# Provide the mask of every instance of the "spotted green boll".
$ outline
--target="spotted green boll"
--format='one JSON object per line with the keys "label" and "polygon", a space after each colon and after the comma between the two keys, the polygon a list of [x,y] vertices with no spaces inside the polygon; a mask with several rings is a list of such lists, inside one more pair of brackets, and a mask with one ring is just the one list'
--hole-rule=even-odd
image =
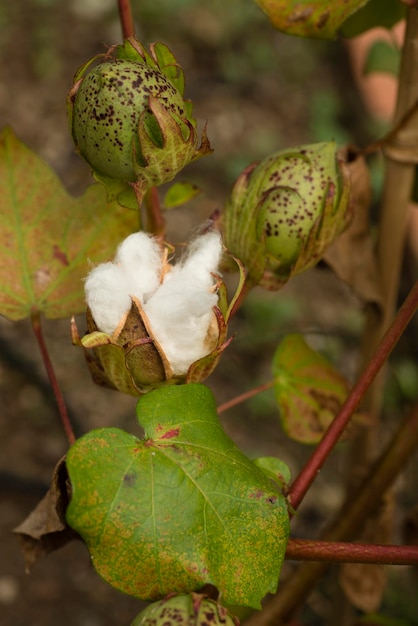
{"label": "spotted green boll", "polygon": [[[110,177],[133,181],[137,178],[138,168],[146,165],[142,153],[138,130],[141,115],[147,114],[150,96],[157,99],[168,112],[180,119],[186,115],[182,96],[161,72],[130,60],[115,60],[102,63],[89,72],[82,82],[77,92],[74,103],[73,135],[79,152],[97,171]],[[152,139],[156,146],[162,149],[163,141],[159,127],[156,122],[149,130]]]}
{"label": "spotted green boll", "polygon": [[192,161],[211,152],[209,141],[203,131],[200,148],[190,100],[184,99],[184,76],[182,70],[167,47],[160,43],[150,45],[150,54],[135,38],[129,38],[122,45],[111,48],[108,53],[92,58],[78,70],[68,97],[68,110],[71,133],[77,150],[90,166],[96,179],[105,184],[110,197],[125,198],[135,195],[135,201],[129,200],[127,206],[134,208],[141,203],[144,194],[150,187],[160,185],[171,180],[185,166]]}
{"label": "spotted green boll", "polygon": [[293,275],[301,272],[316,264],[332,241],[347,225],[350,217],[349,202],[349,181],[348,170],[339,155],[334,142],[323,142],[280,151],[268,157],[258,165],[251,166],[244,171],[236,182],[221,219],[225,244],[230,251],[242,261],[247,270],[249,281],[272,290],[280,288]]}
{"label": "spotted green boll", "polygon": [[195,593],[172,596],[151,604],[136,617],[130,626],[237,626],[238,621],[233,618],[225,608],[203,595]]}

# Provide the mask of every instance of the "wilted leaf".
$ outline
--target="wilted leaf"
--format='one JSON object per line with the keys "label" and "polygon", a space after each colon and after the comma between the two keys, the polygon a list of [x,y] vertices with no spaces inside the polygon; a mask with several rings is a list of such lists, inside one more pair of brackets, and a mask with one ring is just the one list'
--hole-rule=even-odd
{"label": "wilted leaf", "polygon": [[387,73],[397,77],[399,73],[401,55],[401,51],[386,41],[381,40],[374,43],[369,50],[365,62],[363,73],[366,75],[378,72],[383,73]]}
{"label": "wilted leaf", "polygon": [[296,35],[304,37],[334,38],[339,28],[346,19],[367,3],[368,0],[335,0],[331,3],[327,0],[255,0],[276,28],[291,35]]}
{"label": "wilted leaf", "polygon": [[339,278],[350,286],[359,297],[365,302],[380,306],[382,301],[379,276],[372,238],[370,233],[369,212],[371,201],[371,189],[368,169],[363,157],[357,157],[353,160],[348,162],[351,180],[351,193],[350,202],[353,212],[353,219],[349,226],[331,245],[325,252],[323,259],[332,269]]}
{"label": "wilted leaf", "polygon": [[418,504],[411,509],[407,513],[403,522],[402,527],[402,531],[404,542],[409,545],[418,545]]}
{"label": "wilted leaf", "polygon": [[161,388],[147,394],[138,401],[138,417],[145,430],[145,438],[141,440],[121,430],[113,428],[96,430],[79,439],[69,451],[67,462],[73,493],[66,520],[87,542],[96,570],[106,581],[123,592],[148,600],[160,598],[171,592],[190,592],[211,583],[219,589],[225,602],[259,608],[261,600],[266,593],[275,591],[287,541],[289,520],[285,500],[264,473],[242,454],[224,432],[218,420],[214,398],[206,387],[196,384]]}
{"label": "wilted leaf", "polygon": [[69,499],[66,486],[67,474],[65,463],[65,459],[61,459],[55,467],[50,488],[44,497],[27,517],[13,532],[17,534],[23,554],[27,572],[33,566],[36,561],[51,552],[61,547],[78,536],[65,522],[65,512]]}
{"label": "wilted leaf", "polygon": [[309,347],[301,335],[293,334],[285,337],[275,352],[273,363],[273,371],[275,379],[274,389],[280,412],[281,421],[284,429],[291,438],[307,444],[317,443],[334,417],[336,416],[348,394],[349,387],[346,381],[328,362],[324,357]]}
{"label": "wilted leaf", "polygon": [[[386,589],[388,569],[382,565],[370,564],[346,563],[341,566],[339,578],[339,582],[348,600],[357,608],[368,614],[379,609]],[[368,521],[361,536],[361,542],[377,544],[390,544],[393,538],[393,522],[395,506],[393,492],[389,490],[384,496],[380,507]]]}
{"label": "wilted leaf", "polygon": [[348,18],[341,28],[341,34],[346,37],[354,37],[374,27],[382,27],[388,29],[405,17],[406,11],[405,4],[400,0],[369,0],[361,9]]}
{"label": "wilted leaf", "polygon": [[105,189],[99,184],[90,186],[80,198],[74,198],[68,194],[55,174],[39,157],[18,140],[10,129],[6,128],[0,135],[0,245],[2,258],[0,265],[0,313],[12,320],[24,319],[34,312],[42,312],[49,318],[60,318],[81,312],[85,308],[84,299],[83,279],[88,273],[91,263],[99,263],[113,255],[117,244],[139,226],[135,213],[121,207],[115,202],[107,203]]}
{"label": "wilted leaf", "polygon": [[176,182],[171,185],[164,196],[163,205],[164,209],[169,209],[181,206],[196,197],[201,191],[196,185],[186,182]]}

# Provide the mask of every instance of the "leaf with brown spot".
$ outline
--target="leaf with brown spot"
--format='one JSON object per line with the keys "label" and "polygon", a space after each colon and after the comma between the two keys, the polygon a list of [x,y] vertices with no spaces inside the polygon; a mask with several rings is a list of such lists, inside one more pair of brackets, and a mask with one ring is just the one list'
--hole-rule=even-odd
{"label": "leaf with brown spot", "polygon": [[91,265],[103,262],[113,255],[117,244],[138,227],[137,214],[121,207],[115,202],[107,202],[104,188],[100,184],[91,185],[81,197],[75,198],[69,195],[54,172],[34,153],[16,138],[11,129],[5,128],[0,135],[0,314],[14,321],[26,318],[35,312],[40,312],[49,318],[68,317],[84,310],[85,306],[83,280],[89,272]]}
{"label": "leaf with brown spot", "polygon": [[149,392],[140,398],[137,407],[138,418],[145,431],[144,440],[116,428],[94,430],[76,441],[67,454],[67,464],[73,492],[66,519],[87,543],[96,570],[110,584],[121,591],[146,600],[159,599],[168,593],[196,591],[208,584],[216,585],[225,602],[258,608],[264,595],[276,590],[289,532],[289,518],[285,498],[265,473],[240,452],[223,430],[218,419],[214,397],[206,386],[193,384],[170,386]]}
{"label": "leaf with brown spot", "polygon": [[382,296],[374,248],[370,231],[369,210],[371,203],[371,190],[369,172],[363,157],[358,156],[347,164],[351,177],[351,194],[350,203],[353,213],[353,219],[349,226],[331,245],[324,254],[323,259],[340,279],[349,285],[364,302],[371,303],[381,306]]}
{"label": "leaf with brown spot", "polygon": [[328,38],[335,38],[338,30],[345,20],[369,1],[367,0],[335,0],[331,3],[327,0],[255,0],[260,7],[267,16],[275,28],[291,35],[296,35],[304,37]]}
{"label": "leaf with brown spot", "polygon": [[293,334],[285,337],[275,352],[273,363],[273,371],[275,379],[274,389],[280,412],[281,421],[284,429],[291,438],[306,444],[313,444],[319,441],[329,424],[339,411],[348,394],[349,386],[345,378],[333,368],[324,357],[309,347],[302,336],[297,334]]}
{"label": "leaf with brown spot", "polygon": [[28,516],[13,532],[17,535],[24,557],[27,573],[36,561],[78,537],[77,533],[66,524],[65,517],[65,512],[69,499],[67,484],[68,477],[64,457],[57,464],[54,470],[50,488],[43,498]]}

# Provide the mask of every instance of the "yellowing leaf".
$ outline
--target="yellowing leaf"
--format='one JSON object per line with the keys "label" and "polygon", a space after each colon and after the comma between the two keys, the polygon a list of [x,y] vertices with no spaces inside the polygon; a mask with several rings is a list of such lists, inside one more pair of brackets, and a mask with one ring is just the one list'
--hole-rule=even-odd
{"label": "yellowing leaf", "polygon": [[274,388],[283,427],[290,437],[303,443],[310,444],[317,443],[332,420],[336,416],[348,394],[348,383],[327,361],[324,357],[310,348],[301,335],[294,334],[286,336],[276,351],[273,362],[273,370],[275,378]]}
{"label": "yellowing leaf", "polygon": [[368,2],[368,0],[326,0],[255,0],[276,28],[289,34],[305,37],[334,38],[341,24],[351,15]]}
{"label": "yellowing leaf", "polygon": [[67,522],[83,537],[89,548],[95,568],[106,581],[123,592],[148,600],[158,599],[170,593],[197,591],[209,582],[218,588],[226,603],[260,608],[262,597],[276,589],[289,533],[289,519],[285,498],[266,474],[240,452],[223,430],[218,419],[214,397],[207,387],[196,383],[162,388],[142,396],[138,403],[138,417],[145,431],[145,438],[141,440],[119,429],[114,428],[92,431],[77,441],[68,452],[67,463],[73,494],[67,513]]}
{"label": "yellowing leaf", "polygon": [[0,135],[0,314],[12,320],[23,319],[38,311],[50,318],[68,317],[85,309],[83,282],[91,266],[112,257],[118,243],[139,226],[136,213],[121,207],[115,202],[107,202],[106,193],[101,184],[91,185],[81,197],[75,198],[69,195],[54,172],[34,153],[16,138],[12,130],[6,127]]}

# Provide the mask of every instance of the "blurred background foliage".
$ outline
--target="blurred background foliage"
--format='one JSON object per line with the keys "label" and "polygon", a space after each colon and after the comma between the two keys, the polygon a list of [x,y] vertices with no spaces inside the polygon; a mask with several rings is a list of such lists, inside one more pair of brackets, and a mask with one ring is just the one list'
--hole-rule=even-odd
{"label": "blurred background foliage", "polygon": [[[206,122],[214,154],[189,166],[178,178],[198,184],[204,192],[190,203],[167,214],[169,238],[174,242],[187,240],[199,224],[221,208],[235,178],[245,166],[287,146],[325,140],[365,145],[384,129],[368,115],[355,85],[344,41],[317,41],[287,36],[274,30],[252,0],[132,0],[138,38],[145,44],[159,39],[170,46],[186,73],[186,94],[194,103],[194,111],[201,128]],[[82,544],[71,544],[37,565],[29,578],[24,577],[22,560],[9,531],[27,515],[46,488],[55,463],[67,447],[28,324],[0,320],[0,517],[1,521],[0,610],[6,625],[56,626],[106,626],[128,623],[140,609],[138,602],[107,587],[88,565],[88,555]],[[114,0],[17,0],[0,4],[0,126],[10,124],[21,139],[44,158],[55,169],[70,192],[79,195],[92,180],[87,166],[74,152],[67,126],[64,100],[76,69],[88,58],[122,39]],[[238,333],[209,383],[220,403],[271,379],[271,360],[278,343],[287,332],[304,332],[312,347],[320,350],[352,381],[357,374],[364,305],[322,265],[298,277],[277,294],[254,290],[232,323],[230,333]],[[135,432],[135,400],[92,386],[81,353],[70,345],[68,320],[45,324],[47,340],[78,434],[96,427],[117,425]],[[281,430],[272,390],[221,416],[225,429],[249,456],[276,455],[288,463],[295,475],[310,454],[310,449],[287,439]],[[298,536],[315,537],[345,497],[342,487],[347,469],[346,444],[340,444],[305,501],[292,529]],[[418,398],[417,339],[416,334],[405,336],[395,356],[387,385],[383,440],[392,431],[401,411]],[[402,567],[391,572],[392,583],[385,598],[386,614],[411,625],[417,624],[416,588]],[[336,585],[331,576],[308,603],[306,624],[324,624]],[[398,500],[406,507],[413,504],[407,490],[412,486],[416,462],[399,486]],[[375,192],[373,216],[375,220],[382,177],[382,163],[377,157],[371,162]],[[415,261],[407,256],[404,274],[408,276]],[[285,564],[284,577],[293,571],[294,564]],[[400,518],[396,537],[401,540]]]}

